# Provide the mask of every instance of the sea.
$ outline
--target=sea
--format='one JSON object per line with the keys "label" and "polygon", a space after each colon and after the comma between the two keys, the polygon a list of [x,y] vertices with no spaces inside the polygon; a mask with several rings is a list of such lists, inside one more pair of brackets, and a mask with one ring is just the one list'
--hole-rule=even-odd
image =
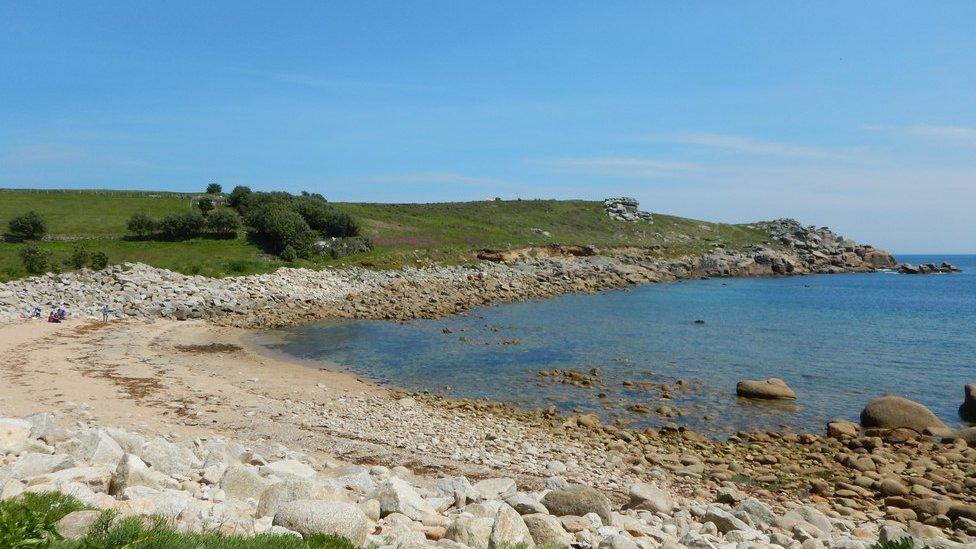
{"label": "sea", "polygon": [[[318,367],[346,370],[379,383],[411,391],[428,391],[451,397],[492,399],[528,408],[556,407],[563,413],[598,413],[606,422],[618,421],[636,428],[678,424],[718,437],[749,429],[821,432],[831,419],[857,420],[861,409],[873,397],[894,393],[924,404],[951,426],[961,426],[957,413],[966,383],[976,383],[976,255],[899,255],[899,261],[913,263],[950,261],[964,271],[950,274],[907,275],[890,272],[750,278],[716,278],[656,284],[590,294],[570,294],[549,299],[491,306],[450,318],[408,321],[338,320],[278,329],[259,335],[260,344]],[[738,398],[735,389],[739,379],[782,378],[798,394],[795,401],[762,402]],[[563,376],[541,376],[539,371],[584,371],[593,383],[584,387],[562,383]],[[653,412],[660,407],[670,407],[672,418]]]}

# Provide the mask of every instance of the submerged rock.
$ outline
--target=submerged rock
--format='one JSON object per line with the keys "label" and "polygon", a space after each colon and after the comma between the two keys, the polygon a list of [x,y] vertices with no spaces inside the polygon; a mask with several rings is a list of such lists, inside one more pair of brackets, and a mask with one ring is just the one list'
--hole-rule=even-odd
{"label": "submerged rock", "polygon": [[867,405],[860,414],[861,427],[868,428],[888,429],[907,428],[920,433],[947,434],[951,431],[939,418],[923,405],[896,395],[887,395],[873,399]]}
{"label": "submerged rock", "polygon": [[765,380],[745,380],[738,382],[736,389],[737,395],[741,397],[757,399],[796,399],[796,394],[783,380],[776,378],[770,378]]}

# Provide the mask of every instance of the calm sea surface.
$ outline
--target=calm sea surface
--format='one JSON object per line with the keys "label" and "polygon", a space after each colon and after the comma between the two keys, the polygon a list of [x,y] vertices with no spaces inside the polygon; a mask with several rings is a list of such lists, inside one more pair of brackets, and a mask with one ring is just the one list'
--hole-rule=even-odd
{"label": "calm sea surface", "polygon": [[[976,383],[976,256],[899,256],[899,260],[913,263],[948,260],[965,270],[951,275],[850,274],[779,278],[715,279],[651,285],[591,295],[567,295],[544,301],[518,303],[474,310],[462,317],[401,323],[382,321],[333,321],[277,330],[261,335],[260,342],[283,353],[332,367],[336,365],[380,382],[408,389],[424,389],[455,397],[486,397],[530,407],[556,406],[564,410],[596,411],[606,419],[621,418],[639,426],[677,422],[717,436],[750,427],[820,431],[829,418],[855,419],[870,397],[894,392],[925,404],[950,425],[959,425],[956,409],[962,400],[964,383]],[[781,377],[799,394],[795,404],[762,404],[736,398],[735,383],[743,378]],[[536,374],[540,369],[602,369],[600,386],[581,388],[555,383]],[[672,407],[685,415],[670,419],[625,410],[635,404]],[[672,383],[679,378],[689,382],[689,388],[664,401],[655,384]],[[515,338],[519,345],[502,344]]]}

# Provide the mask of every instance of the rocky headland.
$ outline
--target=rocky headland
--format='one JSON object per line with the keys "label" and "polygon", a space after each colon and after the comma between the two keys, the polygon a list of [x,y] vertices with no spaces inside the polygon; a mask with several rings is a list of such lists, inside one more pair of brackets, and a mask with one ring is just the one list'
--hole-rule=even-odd
{"label": "rocky headland", "polygon": [[744,250],[727,250],[719,245],[701,256],[666,258],[662,250],[628,248],[601,250],[587,246],[553,246],[501,252],[481,252],[482,261],[463,265],[389,271],[373,271],[357,268],[335,270],[281,269],[272,274],[215,279],[185,275],[140,264],[117,265],[98,272],[85,270],[0,283],[0,319],[15,320],[37,306],[46,311],[64,302],[80,317],[99,318],[99,309],[106,304],[114,318],[204,318],[226,325],[257,327],[296,324],[318,319],[348,317],[404,320],[457,314],[474,307],[577,292],[591,292],[634,285],[706,277],[743,276],[768,276],[871,271],[896,267],[895,259],[886,251],[848,240],[825,228],[805,227],[790,219],[757,224],[770,233],[769,243]]}

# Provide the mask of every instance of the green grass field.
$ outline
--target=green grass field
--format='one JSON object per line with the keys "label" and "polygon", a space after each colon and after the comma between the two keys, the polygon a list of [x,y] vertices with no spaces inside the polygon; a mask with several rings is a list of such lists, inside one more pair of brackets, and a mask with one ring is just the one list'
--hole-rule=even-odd
{"label": "green grass field", "polygon": [[[373,268],[398,268],[406,265],[453,264],[474,260],[477,249],[508,249],[547,244],[592,245],[599,247],[660,247],[662,257],[705,252],[720,243],[732,249],[767,241],[767,233],[741,225],[718,224],[658,214],[652,222],[627,223],[609,220],[599,202],[583,201],[526,200],[423,204],[335,203],[337,207],[355,216],[374,243],[373,251],[337,259],[323,258],[310,261],[297,261],[289,265],[313,267],[358,265]],[[125,223],[133,213],[142,212],[157,217],[190,209],[190,195],[155,192],[0,190],[0,230],[4,230],[10,217],[35,209],[47,220],[48,236],[39,246],[52,252],[56,260],[65,259],[75,246],[106,253],[111,263],[136,261],[185,273],[219,277],[272,271],[287,264],[265,254],[242,233],[235,239],[198,238],[180,242],[125,240]],[[0,281],[26,276],[19,258],[20,243],[0,242]]]}

